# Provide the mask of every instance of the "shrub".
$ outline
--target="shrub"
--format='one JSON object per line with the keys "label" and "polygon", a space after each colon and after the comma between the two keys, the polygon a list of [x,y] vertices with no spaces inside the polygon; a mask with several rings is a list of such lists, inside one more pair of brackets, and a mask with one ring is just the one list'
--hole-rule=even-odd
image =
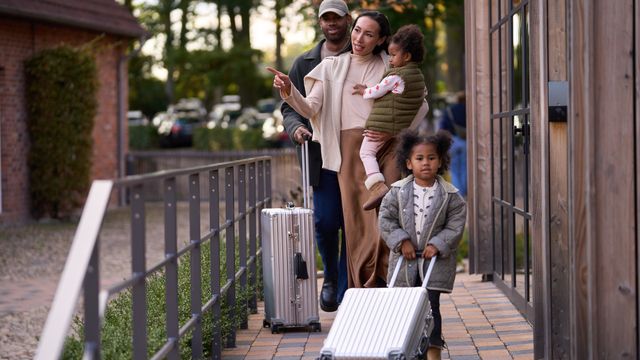
{"label": "shrub", "polygon": [[159,136],[157,130],[158,129],[151,125],[137,125],[133,126],[129,126],[129,145],[130,149],[139,150],[143,150],[157,148],[159,147]]}
{"label": "shrub", "polygon": [[243,130],[236,128],[216,128],[212,129],[204,128],[199,128],[195,130],[193,140],[193,147],[199,150],[217,151],[222,150],[244,150],[261,149],[267,147],[267,143],[262,136],[262,129],[251,129]]}
{"label": "shrub", "polygon": [[[101,335],[101,357],[107,359],[132,359],[132,299],[130,291],[126,291],[111,301],[106,308]],[[159,350],[167,339],[166,328],[165,278],[164,273],[160,273],[147,279],[146,287],[147,305],[147,343],[149,356]],[[249,309],[246,305],[250,295],[256,292],[256,288],[252,287],[242,290],[236,286],[236,306],[232,309],[225,303],[224,296],[221,305],[221,319],[216,323],[221,327],[223,343],[232,328],[238,328],[243,321],[247,318]],[[184,325],[191,317],[190,302],[190,263],[188,254],[180,258],[178,270],[178,313],[180,326]],[[82,357],[84,328],[80,319],[76,317],[74,321],[74,329],[75,335],[67,338],[62,356],[63,359],[78,359]],[[209,243],[201,244],[202,294],[202,305],[206,302],[211,293],[209,268],[210,266]],[[210,345],[212,341],[212,330],[214,325],[211,309],[202,315],[202,332],[205,358],[210,357]],[[190,337],[186,335],[180,339],[180,356],[184,359],[191,359]],[[225,245],[221,240],[220,260],[221,286],[226,282]],[[236,269],[238,269],[238,254],[236,245]],[[258,261],[257,273],[260,274],[260,261]],[[258,290],[262,285],[258,284]]]}
{"label": "shrub", "polygon": [[55,218],[64,218],[81,205],[90,183],[91,156],[92,142],[91,134],[97,105],[96,98],[97,81],[95,61],[87,51],[64,46],[42,51],[25,62],[28,127],[31,143],[28,159],[30,174],[30,187],[33,213],[36,217],[47,216]]}
{"label": "shrub", "polygon": [[463,259],[464,259],[468,258],[469,252],[468,243],[469,233],[468,235],[468,230],[465,226],[464,234],[463,232],[462,238],[457,249],[457,261],[459,264],[462,263]]}

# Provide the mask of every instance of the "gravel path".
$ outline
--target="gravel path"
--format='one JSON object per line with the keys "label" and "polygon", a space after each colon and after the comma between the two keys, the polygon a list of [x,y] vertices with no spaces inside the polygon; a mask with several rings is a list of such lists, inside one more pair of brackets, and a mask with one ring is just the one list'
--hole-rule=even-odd
{"label": "gravel path", "polygon": [[[57,223],[53,224],[35,224],[17,228],[0,229],[0,301],[0,359],[31,359],[35,354],[37,339],[40,335],[73,239],[77,223]],[[110,286],[130,274],[130,213],[128,207],[109,211],[101,232],[100,262],[101,286]],[[163,213],[161,204],[148,204],[146,208],[147,223],[146,232],[147,244],[146,253],[148,267],[162,259],[164,246]],[[184,243],[188,233],[188,207],[186,203],[180,203],[178,207],[178,238],[180,243]],[[208,209],[203,206],[201,224],[202,231],[208,228]]]}

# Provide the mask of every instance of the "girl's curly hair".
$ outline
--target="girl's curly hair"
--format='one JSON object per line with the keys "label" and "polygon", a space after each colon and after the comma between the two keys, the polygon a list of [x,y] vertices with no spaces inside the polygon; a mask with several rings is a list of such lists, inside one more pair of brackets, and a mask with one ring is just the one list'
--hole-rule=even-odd
{"label": "girl's curly hair", "polygon": [[418,26],[413,24],[409,25],[405,25],[399,28],[397,32],[391,37],[390,43],[396,43],[402,50],[402,51],[411,55],[411,62],[422,63],[425,53],[424,40],[423,42],[424,37]]}
{"label": "girl's curly hair", "polygon": [[410,175],[411,171],[407,168],[406,163],[410,158],[413,149],[416,145],[425,144],[431,144],[435,145],[437,153],[441,162],[441,166],[438,170],[438,174],[443,175],[449,169],[450,159],[449,150],[452,144],[451,134],[444,130],[440,130],[434,134],[434,133],[419,132],[418,130],[406,129],[398,134],[399,140],[396,150],[396,157],[397,165],[404,177]]}

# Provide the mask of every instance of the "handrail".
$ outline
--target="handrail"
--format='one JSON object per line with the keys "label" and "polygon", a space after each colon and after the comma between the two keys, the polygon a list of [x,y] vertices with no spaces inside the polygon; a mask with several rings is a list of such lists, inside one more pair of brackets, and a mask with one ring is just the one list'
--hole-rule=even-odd
{"label": "handrail", "polygon": [[[256,282],[256,261],[261,252],[257,239],[258,214],[261,209],[271,204],[271,156],[261,156],[251,158],[183,169],[165,170],[143,175],[136,175],[114,180],[98,180],[93,182],[49,313],[38,346],[35,359],[56,359],[60,356],[82,288],[84,288],[85,324],[85,340],[84,359],[100,358],[100,326],[109,297],[131,287],[133,314],[133,358],[146,358],[146,330],[145,279],[160,270],[165,268],[167,312],[167,340],[152,358],[176,358],[178,340],[187,332],[192,332],[192,357],[202,357],[202,333],[200,320],[205,312],[212,311],[214,316],[220,316],[220,305],[223,295],[230,304],[235,304],[235,285],[246,286]],[[113,189],[130,192],[132,272],[128,278],[104,290],[99,289],[99,235]],[[165,222],[165,258],[147,269],[145,263],[145,206],[144,193],[145,185],[157,182],[164,184]],[[177,258],[186,254],[191,254],[191,319],[181,326],[178,322],[177,285]],[[177,250],[177,199],[176,179],[180,177],[186,177],[189,184],[189,243]],[[206,172],[209,183],[210,230],[203,235],[200,229],[200,206],[203,200],[200,194],[200,176]],[[212,293],[205,304],[201,304],[200,278],[193,273],[210,270],[212,278]],[[200,270],[200,244],[210,240],[212,255],[218,250],[217,259],[212,258],[211,268]],[[219,272],[219,248],[220,241],[226,241],[226,274]],[[234,258],[237,227],[240,256],[240,267],[235,269]],[[225,204],[224,223],[219,221],[220,202]],[[235,345],[235,330],[227,340],[228,347]],[[219,185],[218,178],[220,170],[225,171],[225,183]],[[250,309],[257,310],[254,296],[248,303]],[[220,347],[212,349],[214,359],[220,357]],[[227,282],[220,288],[220,279],[226,275]],[[224,229],[226,239],[219,237]],[[225,199],[220,199],[219,192],[223,192]],[[219,339],[213,343],[221,344]]]}
{"label": "handrail", "polygon": [[[112,181],[99,180],[93,182],[70,250],[69,256],[64,268],[53,302],[50,312],[45,324],[35,357],[35,359],[49,359],[54,354],[60,354],[68,330],[72,320],[76,303],[80,293],[85,274],[88,270],[90,259],[93,254],[113,185]],[[69,302],[70,298],[75,300]]]}

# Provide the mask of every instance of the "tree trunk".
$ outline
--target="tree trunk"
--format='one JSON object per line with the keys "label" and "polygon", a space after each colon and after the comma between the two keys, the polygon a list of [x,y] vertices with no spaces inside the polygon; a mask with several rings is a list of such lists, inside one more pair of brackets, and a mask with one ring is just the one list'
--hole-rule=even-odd
{"label": "tree trunk", "polygon": [[284,5],[285,5],[283,0],[276,0],[274,9],[275,13],[276,33],[275,56],[275,67],[280,70],[283,70],[284,65],[282,55],[282,48],[284,41],[282,34],[282,24]]}
{"label": "tree trunk", "polygon": [[217,42],[216,47],[217,49],[222,50],[222,24],[221,26],[222,19],[222,15],[225,7],[223,6],[222,1],[223,0],[217,0],[215,1],[217,12],[217,27],[215,30],[215,37]]}
{"label": "tree trunk", "polygon": [[171,26],[171,13],[173,9],[173,0],[162,0],[159,5],[160,9],[159,13],[165,34],[164,59],[165,67],[167,71],[167,79],[165,85],[165,92],[170,105],[174,100],[174,76],[175,71],[174,60],[175,55],[174,46],[174,35]]}
{"label": "tree trunk", "polygon": [[453,1],[449,1],[447,5],[445,19],[446,45],[445,60],[447,64],[447,70],[445,80],[448,91],[455,92],[461,91],[465,89],[464,66],[464,2],[457,0]]}

